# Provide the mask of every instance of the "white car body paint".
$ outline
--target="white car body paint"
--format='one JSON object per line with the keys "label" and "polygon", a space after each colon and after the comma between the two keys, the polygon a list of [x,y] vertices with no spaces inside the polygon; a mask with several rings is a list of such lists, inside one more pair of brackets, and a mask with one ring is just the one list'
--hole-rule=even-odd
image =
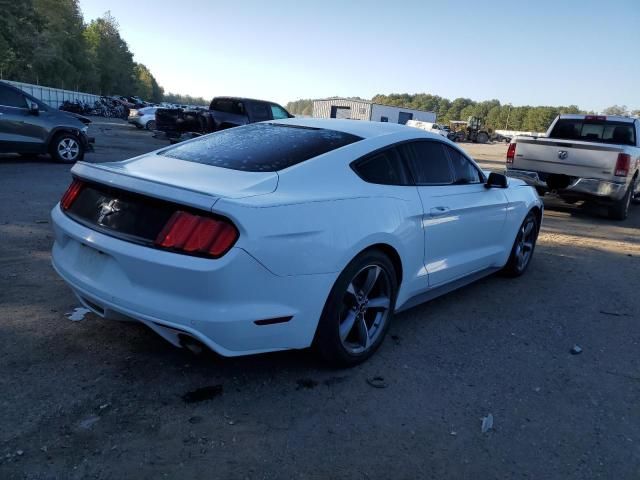
{"label": "white car body paint", "polygon": [[[402,310],[461,281],[484,275],[505,266],[521,222],[532,208],[544,208],[534,189],[515,179],[509,179],[509,189],[486,189],[483,184],[424,187],[383,185],[364,182],[352,169],[350,163],[368,153],[396,143],[417,139],[437,140],[460,150],[455,144],[440,136],[400,125],[342,120],[292,119],[274,122],[341,131],[364,137],[359,141],[276,172],[247,172],[182,161],[153,152],[127,161],[104,164],[77,163],[72,172],[74,176],[219,214],[231,219],[241,234],[230,252],[218,259],[199,258],[138,245],[101,233],[73,220],[57,204],[52,213],[55,238],[52,254],[53,265],[86,307],[105,318],[131,318],[144,323],[177,346],[179,333],[189,334],[223,356],[233,356],[279,350],[307,348],[311,344],[328,295],[341,270],[361,251],[379,243],[396,250],[403,266],[395,310]],[[289,322],[256,326],[256,320],[291,317]]]}

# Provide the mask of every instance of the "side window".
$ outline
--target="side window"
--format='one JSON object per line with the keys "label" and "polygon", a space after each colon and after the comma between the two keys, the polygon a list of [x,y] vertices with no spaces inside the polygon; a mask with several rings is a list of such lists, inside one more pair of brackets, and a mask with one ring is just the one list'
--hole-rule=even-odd
{"label": "side window", "polygon": [[275,104],[270,105],[272,116],[274,120],[290,118],[287,112],[281,107],[280,106]]}
{"label": "side window", "polygon": [[380,121],[383,122],[388,122],[388,117],[384,116],[382,116]]}
{"label": "side window", "polygon": [[365,181],[371,183],[387,185],[411,185],[400,156],[397,150],[393,148],[390,148],[379,152],[358,162],[353,167],[357,174]]}
{"label": "side window", "polygon": [[250,107],[253,119],[253,121],[258,122],[272,119],[271,118],[271,110],[267,104],[262,102],[251,102]]}
{"label": "side window", "polygon": [[404,144],[401,147],[408,161],[411,172],[417,185],[436,185],[451,184],[453,181],[453,177],[449,159],[445,151],[443,143],[434,141],[421,141]]}
{"label": "side window", "polygon": [[244,104],[242,101],[233,101],[230,113],[236,114],[239,115],[244,115],[246,114]]}
{"label": "side window", "polygon": [[454,183],[459,184],[480,183],[482,179],[478,170],[466,157],[457,150],[446,145],[445,147],[449,154],[452,163],[454,174]]}
{"label": "side window", "polygon": [[27,105],[24,96],[18,92],[12,89],[0,86],[0,105],[12,107],[27,108]]}

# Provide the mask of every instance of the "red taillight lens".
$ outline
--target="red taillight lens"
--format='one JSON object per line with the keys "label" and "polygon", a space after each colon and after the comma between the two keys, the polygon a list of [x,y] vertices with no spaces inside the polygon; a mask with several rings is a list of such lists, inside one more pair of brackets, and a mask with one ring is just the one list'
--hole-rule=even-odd
{"label": "red taillight lens", "polygon": [[69,187],[62,197],[60,203],[62,210],[68,210],[76,199],[78,195],[82,189],[84,185],[82,181],[74,179]]}
{"label": "red taillight lens", "polygon": [[615,176],[619,176],[626,177],[629,173],[631,162],[631,157],[629,154],[619,153],[617,159],[615,170]]}
{"label": "red taillight lens", "polygon": [[506,159],[506,163],[511,164],[513,163],[515,157],[516,149],[516,143],[510,143],[508,147]]}
{"label": "red taillight lens", "polygon": [[177,211],[172,216],[157,237],[155,243],[158,247],[182,251],[186,253],[203,255],[218,258],[226,253],[238,239],[238,232],[234,225],[226,220],[200,216],[182,211]]}

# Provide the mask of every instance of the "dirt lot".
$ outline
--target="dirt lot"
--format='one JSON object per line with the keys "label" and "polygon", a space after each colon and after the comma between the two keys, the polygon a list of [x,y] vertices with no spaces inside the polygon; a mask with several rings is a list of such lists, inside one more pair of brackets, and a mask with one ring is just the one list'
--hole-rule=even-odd
{"label": "dirt lot", "polygon": [[[49,212],[70,182],[69,167],[40,159],[0,158],[0,479],[152,478],[297,479],[328,478],[450,478],[639,479],[640,467],[640,207],[634,207],[627,222],[611,222],[596,212],[548,200],[543,230],[530,271],[520,279],[489,278],[397,316],[384,346],[369,362],[352,370],[328,370],[306,351],[226,359],[209,354],[199,358],[175,348],[142,326],[105,321],[91,315],[76,323],[64,316],[79,303],[51,268]],[[166,144],[115,120],[92,125],[97,144],[89,162],[123,159]],[[502,145],[464,146],[488,168],[501,169],[506,147]],[[481,419],[491,413],[495,428],[482,434]],[[366,379],[383,376],[385,388],[373,388]],[[569,354],[575,343],[584,349],[580,355]],[[206,387],[204,399],[188,393]]]}

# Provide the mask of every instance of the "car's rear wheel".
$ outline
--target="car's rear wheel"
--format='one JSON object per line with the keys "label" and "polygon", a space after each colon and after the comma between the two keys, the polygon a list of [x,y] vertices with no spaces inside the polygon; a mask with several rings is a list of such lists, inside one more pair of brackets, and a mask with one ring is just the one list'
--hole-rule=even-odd
{"label": "car's rear wheel", "polygon": [[379,347],[384,339],[392,318],[398,288],[395,269],[388,257],[378,250],[370,250],[362,253],[352,260],[339,276],[329,295],[319,323],[314,345],[325,360],[334,365],[346,367],[357,365],[371,356]]}
{"label": "car's rear wheel", "polygon": [[609,207],[608,213],[610,218],[616,220],[625,220],[627,217],[629,208],[634,190],[634,184],[632,183],[628,188],[623,198],[616,201],[613,205]]}
{"label": "car's rear wheel", "polygon": [[634,188],[632,192],[631,201],[634,204],[640,204],[640,175],[639,177],[637,173],[636,176],[634,180]]}
{"label": "car's rear wheel", "polygon": [[530,211],[524,220],[516,236],[509,259],[502,271],[502,273],[508,276],[515,277],[522,275],[526,270],[530,263],[532,258],[537,240],[539,229],[538,219],[534,211]]}
{"label": "car's rear wheel", "polygon": [[151,120],[146,123],[145,128],[150,131],[152,131],[156,129],[156,122],[153,120]]}
{"label": "car's rear wheel", "polygon": [[63,133],[56,136],[50,146],[50,152],[54,160],[64,163],[73,163],[83,158],[84,154],[84,149],[79,139],[74,135],[70,133]]}

